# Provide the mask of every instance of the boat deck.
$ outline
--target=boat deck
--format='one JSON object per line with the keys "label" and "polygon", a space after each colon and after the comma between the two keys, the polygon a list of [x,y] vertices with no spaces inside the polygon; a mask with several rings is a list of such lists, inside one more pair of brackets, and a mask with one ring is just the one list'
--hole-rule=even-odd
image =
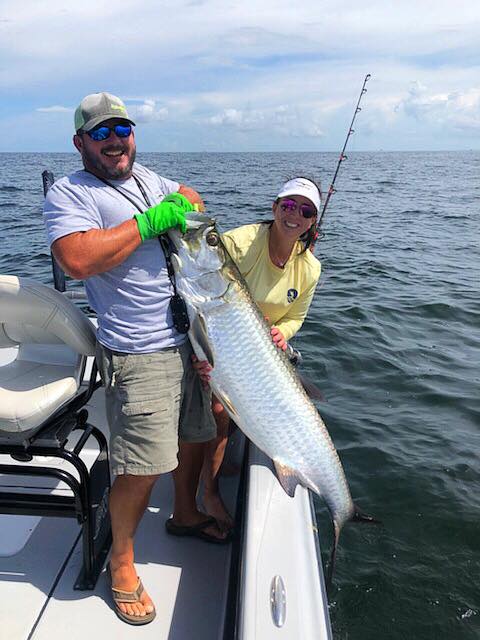
{"label": "boat deck", "polygon": [[[157,617],[154,623],[138,629],[119,620],[113,612],[108,579],[104,569],[93,591],[74,591],[73,585],[82,565],[82,548],[79,524],[73,519],[0,515],[1,540],[0,545],[0,618],[3,629],[8,629],[8,638],[14,640],[32,638],[36,640],[57,638],[84,639],[91,635],[122,638],[137,637],[176,640],[189,638],[208,639],[223,637],[223,630],[232,545],[212,545],[199,540],[171,537],[165,531],[164,522],[170,515],[173,502],[173,486],[171,474],[160,477],[153,491],[148,509],[141,521],[136,537],[136,564],[138,572],[156,605]],[[67,491],[67,487],[55,486],[54,481],[1,476],[0,486],[30,487],[48,487],[55,492]],[[87,407],[91,423],[101,427],[105,425],[102,391],[98,390]],[[222,478],[222,492],[230,509],[234,510],[238,478]],[[235,441],[229,445],[229,454],[241,459],[244,439],[238,433]],[[93,459],[97,452],[92,449],[85,454]],[[1,462],[11,462],[8,456],[0,456]]]}

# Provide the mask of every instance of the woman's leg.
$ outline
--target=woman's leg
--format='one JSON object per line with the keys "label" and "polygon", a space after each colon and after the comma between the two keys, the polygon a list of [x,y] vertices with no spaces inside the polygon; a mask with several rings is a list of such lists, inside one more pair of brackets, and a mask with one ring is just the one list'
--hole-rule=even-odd
{"label": "woman's leg", "polygon": [[226,508],[220,495],[218,478],[219,470],[223,460],[228,439],[228,430],[230,419],[228,413],[215,396],[212,396],[212,410],[217,426],[217,434],[216,438],[205,444],[205,449],[202,476],[204,488],[203,501],[205,511],[216,519],[220,527],[225,530],[231,529],[234,523],[232,517]]}

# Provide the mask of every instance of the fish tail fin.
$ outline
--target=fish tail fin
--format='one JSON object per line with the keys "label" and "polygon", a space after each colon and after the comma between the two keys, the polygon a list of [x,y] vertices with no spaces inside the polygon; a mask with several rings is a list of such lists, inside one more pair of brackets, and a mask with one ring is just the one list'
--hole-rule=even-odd
{"label": "fish tail fin", "polygon": [[[331,550],[326,579],[326,585],[327,593],[329,593],[331,589],[335,564],[336,556],[340,534],[341,528],[340,524],[334,519],[332,519],[333,535],[332,550]],[[382,524],[382,522],[364,513],[354,505],[354,509],[353,514],[350,519],[351,522],[355,522],[371,524]]]}
{"label": "fish tail fin", "polygon": [[369,515],[364,513],[354,505],[354,512],[350,520],[352,522],[371,524],[382,524],[381,521]]}
{"label": "fish tail fin", "polygon": [[328,594],[331,589],[335,564],[337,550],[341,527],[339,525],[335,520],[332,520],[333,535],[332,548],[329,561],[326,582],[326,588]]}

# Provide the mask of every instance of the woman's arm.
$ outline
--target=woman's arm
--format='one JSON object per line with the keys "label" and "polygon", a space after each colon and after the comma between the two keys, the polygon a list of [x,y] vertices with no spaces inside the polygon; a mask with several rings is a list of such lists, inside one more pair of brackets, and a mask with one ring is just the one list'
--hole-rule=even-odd
{"label": "woman's arm", "polygon": [[316,289],[317,281],[316,279],[294,302],[289,305],[287,312],[274,326],[282,333],[286,341],[290,340],[300,329],[304,321],[307,314]]}

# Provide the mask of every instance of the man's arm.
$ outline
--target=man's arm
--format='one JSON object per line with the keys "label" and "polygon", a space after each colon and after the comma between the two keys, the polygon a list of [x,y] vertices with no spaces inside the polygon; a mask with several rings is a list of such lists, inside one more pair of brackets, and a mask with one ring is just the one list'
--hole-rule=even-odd
{"label": "man's arm", "polygon": [[[77,232],[64,236],[53,243],[51,248],[53,254],[65,273],[76,279],[83,280],[91,276],[108,271],[119,265],[133,253],[142,242],[136,220],[134,218],[110,229],[93,229],[83,232]],[[180,185],[178,192],[184,196],[193,204],[199,204],[200,211],[204,209],[203,201],[198,193],[193,189],[185,185]]]}
{"label": "man's arm", "polygon": [[93,229],[83,232],[77,232],[64,236],[53,243],[51,248],[54,256],[64,271],[70,276],[76,279],[82,280],[91,276],[108,271],[122,263],[142,242],[136,220],[134,218],[110,229]]}

